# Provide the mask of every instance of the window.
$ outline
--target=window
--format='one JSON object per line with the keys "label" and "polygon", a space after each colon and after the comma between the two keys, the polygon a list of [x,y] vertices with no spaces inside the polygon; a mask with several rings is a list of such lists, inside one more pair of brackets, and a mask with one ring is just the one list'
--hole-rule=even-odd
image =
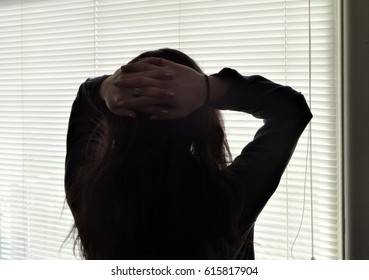
{"label": "window", "polygon": [[[63,180],[64,172],[65,140],[70,108],[80,84],[88,77],[110,73],[143,51],[165,47],[177,48],[192,56],[208,74],[218,72],[225,66],[234,68],[244,75],[260,74],[278,83],[287,84],[304,93],[311,104],[314,117],[311,129],[311,145],[309,141],[309,128],[305,131],[278,189],[257,222],[255,245],[257,259],[309,259],[312,253],[311,216],[313,212],[314,256],[318,259],[341,259],[339,169],[339,144],[340,134],[337,123],[338,113],[336,32],[337,20],[337,1],[329,0],[311,1],[311,41],[312,93],[309,97],[309,49],[308,0],[260,0],[256,1],[162,0],[149,1],[87,0],[66,1],[46,0],[15,0],[0,2],[0,259],[73,259],[72,243],[63,244],[72,224],[69,209],[65,208]],[[232,152],[236,155],[253,136],[261,122],[243,114],[224,112]],[[310,178],[313,192],[310,194]]]}

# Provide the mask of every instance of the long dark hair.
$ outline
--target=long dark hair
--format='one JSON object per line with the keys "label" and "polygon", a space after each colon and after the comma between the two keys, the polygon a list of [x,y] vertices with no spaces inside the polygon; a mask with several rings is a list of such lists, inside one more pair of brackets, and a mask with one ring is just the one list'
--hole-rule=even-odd
{"label": "long dark hair", "polygon": [[[237,226],[237,214],[239,209],[235,204],[233,191],[226,182],[229,178],[223,172],[230,159],[230,154],[224,131],[222,119],[219,110],[204,106],[183,119],[164,121],[152,121],[144,113],[135,119],[108,114],[99,125],[94,137],[98,144],[93,157],[79,172],[75,183],[67,192],[66,198],[69,204],[77,205],[73,214],[75,220],[76,240],[83,258],[90,259],[224,259],[232,257]],[[161,49],[140,54],[133,62],[143,57],[161,57],[190,67],[202,73],[198,65],[186,55],[179,51],[171,49]]]}

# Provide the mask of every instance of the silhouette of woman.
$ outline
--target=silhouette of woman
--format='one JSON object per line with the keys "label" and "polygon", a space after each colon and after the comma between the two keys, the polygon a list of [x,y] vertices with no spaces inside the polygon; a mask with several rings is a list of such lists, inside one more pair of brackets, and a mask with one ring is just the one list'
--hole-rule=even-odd
{"label": "silhouette of woman", "polygon": [[[65,182],[66,198],[74,218],[75,242],[79,245],[82,257],[86,259],[254,259],[253,235],[255,221],[270,197],[276,189],[302,132],[312,117],[303,95],[289,87],[276,84],[260,76],[243,76],[234,70],[225,68],[216,75],[206,76],[195,62],[182,52],[171,49],[162,49],[144,53],[116,71],[114,75],[89,79],[81,85],[72,109],[68,128]],[[232,110],[247,113],[264,120],[264,124],[257,132],[253,140],[244,147],[241,153],[232,162],[219,110]]]}

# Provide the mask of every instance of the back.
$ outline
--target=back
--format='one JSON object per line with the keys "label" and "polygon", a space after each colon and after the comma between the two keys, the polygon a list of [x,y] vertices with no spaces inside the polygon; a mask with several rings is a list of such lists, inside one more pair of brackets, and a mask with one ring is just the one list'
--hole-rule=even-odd
{"label": "back", "polygon": [[98,131],[89,142],[90,160],[78,173],[77,182],[67,193],[68,201],[79,200],[78,207],[75,211],[75,221],[85,258],[90,259],[190,259],[227,258],[224,254],[229,254],[232,237],[232,222],[235,218],[231,213],[232,190],[225,186],[221,165],[225,165],[224,134],[221,122],[215,123],[209,122],[209,114],[216,117],[217,113],[209,109],[204,109],[189,118],[175,121],[153,122],[143,115],[135,119],[121,118],[110,115],[98,126]]}

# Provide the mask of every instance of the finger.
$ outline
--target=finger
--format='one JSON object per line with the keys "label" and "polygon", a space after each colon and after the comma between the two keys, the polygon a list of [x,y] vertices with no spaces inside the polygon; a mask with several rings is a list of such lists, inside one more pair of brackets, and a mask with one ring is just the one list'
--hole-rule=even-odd
{"label": "finger", "polygon": [[130,63],[126,65],[125,65],[120,68],[123,73],[142,72],[150,71],[154,70],[158,70],[162,68],[162,67],[159,66],[154,64],[143,62],[136,62],[134,63]]}
{"label": "finger", "polygon": [[110,112],[114,113],[113,114],[121,116],[134,117],[136,116],[136,113],[130,108],[125,106],[125,101],[119,98],[121,97],[119,96],[118,95],[113,98],[114,97],[110,97],[106,102],[106,105]]}
{"label": "finger", "polygon": [[168,114],[170,110],[159,105],[154,105],[156,106],[151,106],[139,108],[137,111],[139,112],[146,113],[152,115],[163,116]]}
{"label": "finger", "polygon": [[117,76],[116,81],[117,81],[129,78],[140,77],[144,77],[153,79],[164,80],[168,80],[172,79],[174,75],[172,71],[163,69],[157,69],[153,70],[150,70],[142,72],[121,72],[119,76]]}
{"label": "finger", "polygon": [[109,110],[114,114],[114,115],[128,117],[135,118],[136,116],[136,112],[123,106],[123,102],[122,102],[115,107]]}
{"label": "finger", "polygon": [[[142,101],[138,103],[134,103],[125,101],[118,101],[115,107],[110,109],[111,112],[116,115],[121,116],[131,117],[133,118],[137,116],[136,111],[139,112],[147,113],[151,115],[163,116],[164,115],[168,114],[169,110],[169,109],[164,106],[163,105],[163,104],[152,105],[144,107],[142,107],[142,104],[144,104],[149,101],[143,100],[144,101],[140,100]],[[133,111],[133,107],[138,107],[136,108]],[[128,108],[126,107],[131,106]]]}
{"label": "finger", "polygon": [[144,58],[140,58],[138,61],[129,63],[128,64],[121,67],[121,70],[127,72],[139,72],[152,70],[156,69],[165,68],[175,67],[177,64],[174,62],[163,58],[157,57],[146,57]]}
{"label": "finger", "polygon": [[136,97],[147,96],[145,97],[160,98],[170,98],[174,96],[175,94],[173,91],[169,90],[162,89],[158,88],[133,88],[132,91],[132,96]]}
{"label": "finger", "polygon": [[174,62],[160,57],[144,57],[139,59],[138,62],[142,62],[154,65],[164,67],[177,65]]}
{"label": "finger", "polygon": [[165,80],[162,80],[144,76],[145,75],[126,75],[128,76],[123,76],[115,81],[114,80],[114,84],[116,87],[123,88],[140,88],[151,87],[164,89],[169,86],[168,85]]}

